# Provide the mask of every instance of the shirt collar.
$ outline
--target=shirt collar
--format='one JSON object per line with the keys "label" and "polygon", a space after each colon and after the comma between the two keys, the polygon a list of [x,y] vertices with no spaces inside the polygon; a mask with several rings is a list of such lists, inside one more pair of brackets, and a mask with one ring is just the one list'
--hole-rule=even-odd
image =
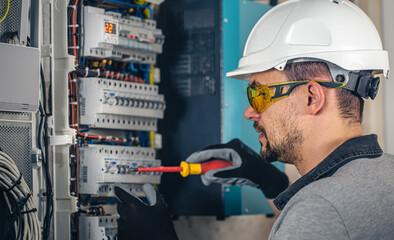
{"label": "shirt collar", "polygon": [[354,138],[348,140],[338,147],[313,169],[299,179],[278,196],[274,201],[274,203],[279,210],[282,210],[290,199],[301,189],[311,183],[318,180],[332,175],[341,167],[351,161],[361,158],[374,158],[382,155],[383,152],[378,143],[377,136],[373,134]]}

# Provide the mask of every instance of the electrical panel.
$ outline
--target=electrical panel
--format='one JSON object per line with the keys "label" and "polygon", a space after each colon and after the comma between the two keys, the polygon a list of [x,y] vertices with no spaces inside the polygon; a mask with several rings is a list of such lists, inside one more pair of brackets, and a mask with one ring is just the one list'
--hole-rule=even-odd
{"label": "electrical panel", "polygon": [[160,130],[158,126],[158,120],[163,119],[166,106],[165,96],[159,92],[160,69],[155,66],[158,54],[162,53],[165,38],[154,17],[162,0],[134,1],[92,0],[83,2],[71,1],[69,8],[68,52],[75,57],[75,70],[69,73],[68,89],[69,93],[69,124],[77,133],[77,144],[71,147],[70,152],[71,169],[70,184],[70,192],[78,197],[78,212],[71,217],[72,239],[117,239],[117,220],[119,216],[116,209],[115,185],[141,198],[145,197],[142,187],[144,183],[161,184],[161,173],[139,173],[134,170],[139,167],[159,167],[163,164],[156,156],[156,151],[162,147]]}
{"label": "electrical panel", "polygon": [[[237,117],[248,100],[240,97],[243,87],[239,81],[224,81],[224,71],[234,69],[239,56],[232,56],[233,61],[228,61],[231,52],[241,53],[243,40],[233,34],[246,36],[250,30],[240,19],[252,19],[253,24],[264,11],[252,1],[230,0],[169,0],[162,4],[165,0],[95,0],[41,1],[20,0],[0,5],[0,58],[4,64],[0,67],[6,87],[0,91],[0,115],[3,140],[0,147],[2,151],[9,152],[31,188],[42,228],[42,239],[117,239],[119,217],[114,189],[116,185],[146,201],[142,187],[144,183],[158,184],[173,215],[211,215],[222,216],[242,214],[242,207],[254,211],[244,200],[241,210],[235,213],[227,210],[235,201],[228,201],[230,195],[238,200],[245,191],[214,184],[208,187],[202,185],[199,176],[181,178],[178,174],[140,173],[130,170],[139,167],[158,167],[162,164],[176,166],[191,153],[208,145],[227,141],[236,136],[248,143],[252,129],[249,122],[246,126]],[[18,65],[25,71],[14,71]],[[160,75],[166,80],[161,82]]]}
{"label": "electrical panel", "polygon": [[[249,33],[255,24],[271,7],[254,1],[230,0],[167,0],[161,7],[161,13],[158,22],[166,37],[166,46],[161,56],[162,74],[166,79],[166,83],[161,85],[163,93],[167,96],[167,107],[166,111],[171,113],[159,123],[163,136],[164,151],[160,151],[160,159],[170,165],[177,165],[194,152],[205,148],[210,145],[228,142],[237,137],[257,152],[261,147],[258,141],[258,134],[254,131],[253,124],[250,120],[244,119],[243,112],[249,105],[246,94],[247,82],[224,77],[226,72],[236,69]],[[215,183],[205,187],[198,176],[190,177],[183,179],[178,175],[163,175],[160,190],[166,200],[171,214],[179,216],[190,216],[201,215],[216,216],[221,219],[227,216],[249,214],[268,214],[273,213],[260,190],[249,187],[226,187]],[[167,64],[172,67],[166,68]],[[195,192],[199,193],[197,198]]]}

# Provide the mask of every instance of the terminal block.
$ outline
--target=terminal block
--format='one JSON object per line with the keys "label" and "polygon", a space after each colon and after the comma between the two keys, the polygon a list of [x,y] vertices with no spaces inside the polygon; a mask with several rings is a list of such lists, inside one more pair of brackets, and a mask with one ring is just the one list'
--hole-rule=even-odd
{"label": "terminal block", "polygon": [[130,192],[137,193],[136,195],[141,195],[141,184],[145,183],[158,184],[160,183],[161,173],[138,173],[131,171],[131,168],[142,167],[157,167],[161,166],[161,161],[155,159],[155,152],[152,148],[138,147],[130,147],[103,145],[97,145],[94,144],[85,146],[79,148],[80,167],[79,168],[79,194],[92,194],[100,196],[114,196],[114,185],[121,185]]}
{"label": "terminal block", "polygon": [[79,81],[80,124],[91,125],[92,127],[111,128],[136,130],[157,131],[157,119],[163,118],[166,105],[163,95],[158,94],[158,86],[114,80],[95,78],[81,78]]}

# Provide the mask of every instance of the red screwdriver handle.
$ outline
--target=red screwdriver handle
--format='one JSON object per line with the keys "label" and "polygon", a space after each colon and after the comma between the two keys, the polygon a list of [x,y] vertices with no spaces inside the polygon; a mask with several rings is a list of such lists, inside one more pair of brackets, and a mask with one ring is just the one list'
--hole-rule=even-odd
{"label": "red screwdriver handle", "polygon": [[226,168],[226,167],[233,166],[233,162],[224,160],[213,160],[208,162],[202,163],[201,164],[201,174],[205,174],[208,171],[215,169]]}

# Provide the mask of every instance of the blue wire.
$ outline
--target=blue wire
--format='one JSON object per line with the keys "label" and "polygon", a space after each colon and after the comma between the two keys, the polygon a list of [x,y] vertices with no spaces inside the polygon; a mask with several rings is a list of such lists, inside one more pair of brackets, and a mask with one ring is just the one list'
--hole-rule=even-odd
{"label": "blue wire", "polygon": [[153,13],[152,9],[148,6],[144,5],[140,5],[129,3],[123,1],[115,0],[108,0],[106,1],[111,2],[113,3],[122,5],[135,8],[147,8],[149,10],[150,14],[150,19],[154,18],[153,17]]}
{"label": "blue wire", "polygon": [[149,84],[149,72],[145,72],[144,76],[145,78],[145,83],[148,84]]}
{"label": "blue wire", "polygon": [[150,68],[150,65],[148,64],[146,64],[144,68],[143,64],[139,64],[139,68],[140,70],[145,72],[149,72]]}
{"label": "blue wire", "polygon": [[110,11],[118,13],[120,13],[120,11],[116,9],[106,9],[106,11]]}
{"label": "blue wire", "polygon": [[129,62],[129,66],[130,66],[131,73],[134,72],[138,72],[138,69],[136,68],[135,67],[133,63],[134,62]]}
{"label": "blue wire", "polygon": [[145,138],[144,133],[142,130],[140,133],[140,143],[141,147],[145,147]]}
{"label": "blue wire", "polygon": [[149,144],[149,132],[145,131],[145,145],[146,147],[150,147]]}
{"label": "blue wire", "polygon": [[153,19],[153,12],[151,8],[152,7],[147,6],[145,7],[149,10],[150,14],[150,19]]}
{"label": "blue wire", "polygon": [[144,138],[145,144],[144,142],[145,147],[149,147],[149,143],[148,145],[149,141],[149,133],[146,131],[144,131],[144,136],[145,134]]}
{"label": "blue wire", "polygon": [[112,199],[109,199],[107,203],[104,204],[116,205],[118,203]]}
{"label": "blue wire", "polygon": [[90,130],[90,126],[88,126],[86,130],[80,130],[80,132],[89,132]]}
{"label": "blue wire", "polygon": [[104,67],[105,70],[108,70],[111,66],[107,63]]}
{"label": "blue wire", "polygon": [[150,65],[148,64],[147,63],[144,67],[143,64],[140,64],[138,65],[140,70],[144,72],[145,83],[147,83],[148,85],[149,81],[149,77]]}
{"label": "blue wire", "polygon": [[140,18],[143,18],[143,15],[140,9],[138,7],[137,9],[137,15],[136,16]]}
{"label": "blue wire", "polygon": [[83,66],[85,65],[85,61],[86,61],[85,57],[83,57],[82,56],[80,65]]}

